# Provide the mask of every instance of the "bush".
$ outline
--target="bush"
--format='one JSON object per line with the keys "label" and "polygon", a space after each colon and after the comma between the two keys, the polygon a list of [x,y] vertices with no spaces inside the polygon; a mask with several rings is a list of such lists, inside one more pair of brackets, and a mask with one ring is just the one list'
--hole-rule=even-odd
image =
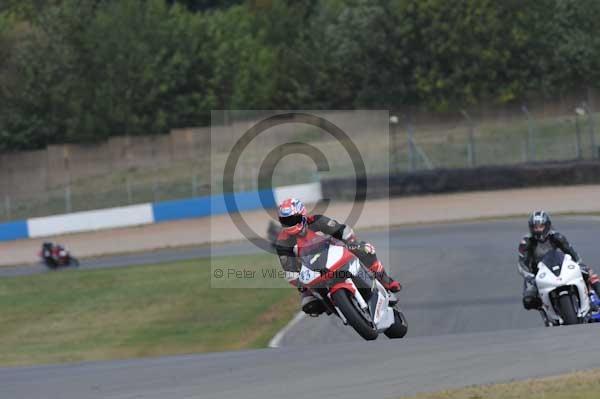
{"label": "bush", "polygon": [[211,109],[366,108],[391,108],[410,105],[445,111],[484,102],[503,103],[521,101],[531,95],[555,95],[584,86],[598,86],[600,65],[600,2],[571,0],[506,1],[482,0],[451,2],[444,0],[339,0],[324,2],[279,0],[218,3],[213,1],[118,0],[30,0],[6,2],[0,9],[0,150],[32,149],[59,142],[95,142],[113,135],[159,134],[175,127],[209,124]]}

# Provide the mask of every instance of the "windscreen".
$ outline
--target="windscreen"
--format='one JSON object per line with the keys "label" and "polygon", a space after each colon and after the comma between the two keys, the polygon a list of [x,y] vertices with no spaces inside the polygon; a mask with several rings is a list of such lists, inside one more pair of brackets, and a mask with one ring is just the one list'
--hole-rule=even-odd
{"label": "windscreen", "polygon": [[327,256],[330,244],[330,238],[321,236],[317,236],[312,239],[299,245],[299,254],[302,264],[306,267],[312,270],[321,270],[326,268],[326,264]]}
{"label": "windscreen", "polygon": [[547,267],[551,269],[556,266],[562,266],[564,259],[565,255],[559,250],[551,250],[543,257],[541,262],[545,264]]}

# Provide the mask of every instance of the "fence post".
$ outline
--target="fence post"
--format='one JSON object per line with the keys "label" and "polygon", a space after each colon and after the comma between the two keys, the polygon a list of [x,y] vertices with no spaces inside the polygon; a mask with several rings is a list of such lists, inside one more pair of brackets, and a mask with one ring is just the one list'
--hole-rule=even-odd
{"label": "fence post", "polygon": [[197,197],[197,177],[196,173],[193,173],[192,176],[192,195],[193,197]]}
{"label": "fence post", "polygon": [[527,118],[528,126],[527,138],[526,143],[526,161],[528,162],[535,161],[535,152],[533,144],[534,130],[533,123],[531,115],[528,110],[528,108],[523,104],[521,108]]}
{"label": "fence post", "polygon": [[126,188],[127,194],[128,204],[132,204],[133,200],[132,199],[132,192],[131,183],[129,177],[127,177],[126,182]]}
{"label": "fence post", "polygon": [[393,171],[398,174],[399,170],[399,158],[398,154],[397,135],[397,125],[399,121],[397,116],[391,115],[389,120],[391,127],[392,140],[391,151],[391,159],[390,159],[393,164]]}
{"label": "fence post", "polygon": [[67,185],[65,188],[65,207],[66,213],[71,213],[72,209],[71,196],[71,189],[70,185]]}
{"label": "fence post", "polygon": [[600,156],[599,151],[596,144],[595,135],[595,130],[594,119],[591,107],[587,103],[583,103],[583,107],[587,114],[588,120],[588,124],[590,139],[590,143],[592,150],[592,159],[596,159]]}
{"label": "fence post", "polygon": [[153,198],[154,202],[156,202],[158,201],[158,197],[157,193],[158,189],[158,184],[156,180],[154,180],[153,183]]}
{"label": "fence post", "polygon": [[7,195],[5,197],[5,208],[7,219],[8,220],[12,219],[11,218],[11,202],[10,197],[11,196]]}
{"label": "fence post", "polygon": [[414,172],[417,168],[416,161],[415,147],[413,137],[414,137],[414,133],[412,124],[411,124],[408,116],[405,116],[406,122],[407,137],[409,153],[409,170]]}
{"label": "fence post", "polygon": [[474,125],[472,120],[466,110],[461,110],[461,112],[467,120],[469,127],[468,151],[468,165],[473,168],[476,164],[475,140],[474,137]]}
{"label": "fence post", "polygon": [[581,159],[583,158],[582,153],[582,144],[581,129],[579,121],[579,117],[585,115],[585,111],[584,109],[580,107],[576,107],[575,112],[575,117],[576,139],[576,158],[580,160]]}

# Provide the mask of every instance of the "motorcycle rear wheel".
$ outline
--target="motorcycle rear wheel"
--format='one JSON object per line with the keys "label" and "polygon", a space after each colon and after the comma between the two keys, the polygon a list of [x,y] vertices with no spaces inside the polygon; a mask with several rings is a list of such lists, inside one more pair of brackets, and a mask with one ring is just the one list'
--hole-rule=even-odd
{"label": "motorcycle rear wheel", "polygon": [[334,303],[338,307],[345,317],[349,325],[352,326],[357,333],[366,340],[375,340],[378,336],[377,330],[372,326],[370,322],[365,319],[360,310],[356,308],[356,306],[350,298],[351,293],[344,289],[340,289],[333,294],[332,297]]}

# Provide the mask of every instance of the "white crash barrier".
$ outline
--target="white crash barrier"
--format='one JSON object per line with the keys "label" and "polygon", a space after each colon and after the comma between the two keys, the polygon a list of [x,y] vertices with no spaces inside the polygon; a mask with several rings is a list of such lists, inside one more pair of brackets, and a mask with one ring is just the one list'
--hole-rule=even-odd
{"label": "white crash barrier", "polygon": [[[0,241],[14,239],[43,237],[55,235],[132,226],[156,223],[171,220],[210,216],[219,209],[209,207],[209,201],[205,204],[201,201],[204,197],[185,200],[171,201],[152,204],[150,203],[66,214],[35,218],[9,223],[5,223],[3,228],[4,236],[0,233]],[[322,199],[322,191],[320,182],[274,188],[268,206],[275,206],[284,199],[290,197],[298,198],[308,204],[313,204]],[[240,209],[247,210],[258,209],[262,207],[264,203],[258,200],[252,201],[248,203],[238,203]],[[252,199],[252,191],[240,196],[241,199],[248,198]]]}
{"label": "white crash barrier", "polygon": [[27,223],[30,237],[41,237],[69,233],[98,230],[111,228],[149,224],[154,222],[153,210],[151,204],[136,205],[99,210],[72,213],[68,214],[36,218],[28,219]]}

